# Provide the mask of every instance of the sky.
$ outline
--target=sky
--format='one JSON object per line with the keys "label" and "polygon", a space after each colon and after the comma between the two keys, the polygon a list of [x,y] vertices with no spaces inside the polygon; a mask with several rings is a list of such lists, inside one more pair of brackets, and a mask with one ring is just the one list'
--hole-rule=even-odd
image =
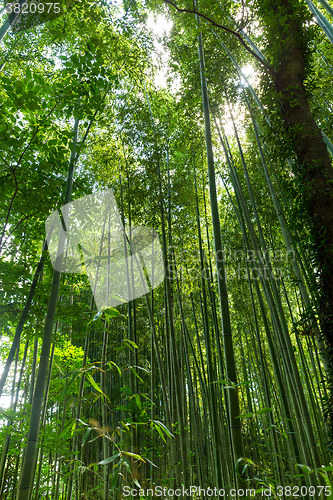
{"label": "sky", "polygon": [[[151,12],[148,16],[147,27],[152,30],[155,36],[154,42],[155,50],[157,55],[154,58],[157,64],[160,56],[162,60],[162,67],[156,74],[155,78],[155,82],[156,86],[162,87],[166,87],[167,64],[169,56],[169,52],[164,49],[163,44],[159,42],[159,38],[170,33],[173,23],[167,19],[162,15],[154,16]],[[179,79],[175,78],[175,88],[179,85],[177,80]]]}

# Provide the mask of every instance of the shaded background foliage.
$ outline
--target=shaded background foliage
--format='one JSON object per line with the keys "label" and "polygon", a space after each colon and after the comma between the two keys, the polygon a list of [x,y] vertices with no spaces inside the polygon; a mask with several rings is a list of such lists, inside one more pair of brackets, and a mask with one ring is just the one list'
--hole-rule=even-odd
{"label": "shaded background foliage", "polygon": [[[331,402],[330,370],[325,369],[327,345],[320,332],[320,266],[295,147],[280,111],[280,97],[272,84],[272,77],[230,34],[200,19],[209,95],[218,205],[227,274],[228,295],[237,380],[227,378],[216,272],[205,141],[205,122],[202,110],[202,72],[198,60],[198,25],[192,13],[179,13],[159,2],[91,5],[80,1],[60,17],[32,28],[9,31],[1,41],[0,105],[1,295],[0,317],[2,363],[6,362],[42,251],[45,218],[64,203],[70,153],[77,152],[72,200],[111,186],[125,226],[142,225],[156,228],[165,249],[166,281],[150,294],[110,311],[97,313],[86,275],[62,274],[43,402],[36,464],[32,463],[34,482],[25,498],[18,488],[28,430],[53,271],[47,255],[3,393],[12,400],[2,408],[0,480],[1,498],[115,499],[125,484],[142,486],[191,484],[258,487],[278,484],[311,487],[330,484],[332,443],[328,427]],[[306,2],[291,2],[303,34],[302,42],[307,65],[304,82],[313,115],[327,137],[332,138],[331,88],[332,46],[315,22]],[[272,66],[279,65],[284,48],[280,38],[272,39],[274,17],[267,3],[209,2],[197,7],[209,17],[233,30],[242,28]],[[263,148],[273,187],[292,238],[292,248],[311,302],[306,304],[300,286],[268,183],[259,147]],[[171,30],[158,37],[168,56],[164,86],[156,85],[159,63],[154,54],[158,51],[150,20],[161,13],[173,22]],[[239,403],[243,457],[235,457],[230,425],[229,401],[234,393]],[[262,281],[248,278],[253,263],[258,274],[259,265],[256,238],[265,270],[270,266],[262,241],[266,242],[273,270],[282,274],[274,289],[268,270]],[[253,93],[234,63],[244,70],[251,64]],[[222,145],[213,117],[226,134],[230,148]],[[258,145],[247,101],[261,131]],[[233,111],[242,150],[238,145],[229,110]],[[310,427],[318,447],[318,460],[311,446]],[[79,134],[73,139],[74,121],[79,120]],[[291,339],[289,351],[284,350],[283,338]],[[322,475],[309,472],[319,466],[323,466]],[[191,10],[193,6],[183,2],[176,6]],[[253,193],[252,199],[244,165],[247,169]],[[296,365],[289,371],[294,356]]]}

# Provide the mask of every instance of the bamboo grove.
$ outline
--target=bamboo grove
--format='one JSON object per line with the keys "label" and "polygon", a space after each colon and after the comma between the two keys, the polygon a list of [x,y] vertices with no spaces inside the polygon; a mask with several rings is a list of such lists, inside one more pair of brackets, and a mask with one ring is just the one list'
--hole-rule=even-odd
{"label": "bamboo grove", "polygon": [[[237,498],[332,498],[333,387],[332,278],[332,213],[333,100],[331,83],[333,67],[333,8],[325,1],[279,0],[275,2],[181,2],[159,1],[112,3],[79,1],[72,3],[19,2],[19,9],[28,4],[30,15],[18,14],[13,5],[3,6],[0,33],[0,208],[1,338],[0,415],[1,421],[0,498],[4,500],[101,500],[155,496],[193,498],[231,496]],[[163,254],[164,281],[144,295],[99,311],[86,273],[60,271],[63,258],[67,260],[66,239],[59,237],[60,268],[51,263],[44,224],[51,213],[77,199],[112,188],[124,229],[146,225],[157,232]],[[60,15],[45,15],[48,6],[59,5]],[[130,241],[125,241],[126,252],[133,253]]]}

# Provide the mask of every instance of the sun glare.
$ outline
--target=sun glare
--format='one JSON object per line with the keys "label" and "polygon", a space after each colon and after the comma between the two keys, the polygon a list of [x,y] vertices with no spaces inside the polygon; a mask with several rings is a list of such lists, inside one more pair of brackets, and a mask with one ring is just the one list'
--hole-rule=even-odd
{"label": "sun glare", "polygon": [[[153,57],[153,62],[160,68],[156,71],[154,80],[157,87],[166,87],[167,77],[168,62],[169,58],[169,53],[163,46],[160,40],[160,37],[169,35],[173,24],[170,20],[166,19],[163,15],[154,16],[150,13],[147,20],[147,27],[153,32],[154,36],[154,42],[155,54]],[[175,91],[179,86],[179,79],[175,78],[172,87]]]}
{"label": "sun glare", "polygon": [[163,36],[164,34],[169,35],[171,29],[173,24],[172,21],[166,19],[163,15],[153,16],[153,14],[149,14],[148,16],[147,23],[147,27],[153,31],[156,36]]}

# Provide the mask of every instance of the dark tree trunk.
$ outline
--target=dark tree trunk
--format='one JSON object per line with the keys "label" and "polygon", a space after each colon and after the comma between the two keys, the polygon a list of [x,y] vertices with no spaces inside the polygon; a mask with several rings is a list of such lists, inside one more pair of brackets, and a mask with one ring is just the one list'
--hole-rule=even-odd
{"label": "dark tree trunk", "polygon": [[[302,30],[300,10],[300,2],[285,0],[271,2],[265,2],[265,12],[270,14],[266,17],[263,13],[270,39],[273,53],[278,61],[276,69],[275,82],[276,90],[281,98],[281,110],[288,134],[293,143],[295,152],[298,160],[295,173],[302,178],[304,189],[304,200],[308,208],[313,224],[314,236],[321,281],[321,321],[323,334],[327,345],[327,354],[331,372],[330,376],[332,382],[333,364],[333,181],[333,170],[328,152],[320,131],[311,112],[305,88],[303,82],[306,64],[306,37]],[[333,425],[333,398],[330,407],[330,418]]]}

